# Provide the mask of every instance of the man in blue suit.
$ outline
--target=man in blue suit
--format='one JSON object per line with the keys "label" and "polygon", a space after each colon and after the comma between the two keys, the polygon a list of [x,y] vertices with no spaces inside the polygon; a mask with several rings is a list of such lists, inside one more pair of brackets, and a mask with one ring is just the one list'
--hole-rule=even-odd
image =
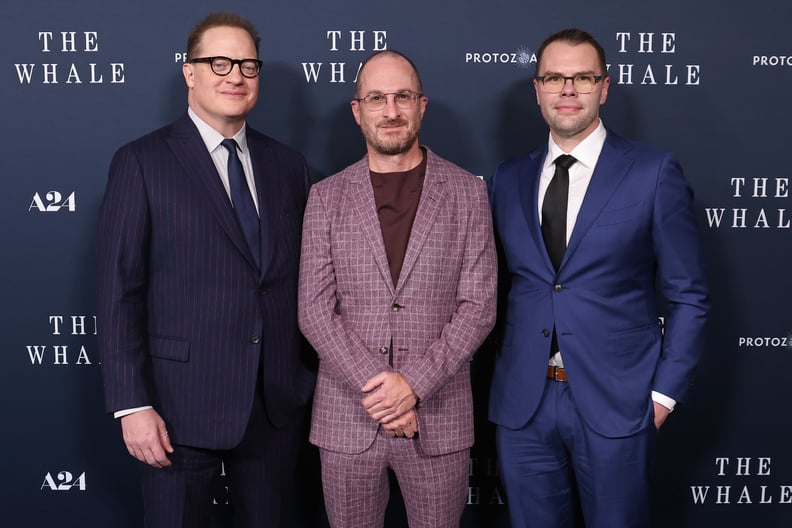
{"label": "man in blue suit", "polygon": [[302,218],[308,187],[307,166],[301,155],[246,125],[246,117],[257,101],[259,83],[258,34],[249,21],[233,13],[216,13],[202,20],[189,35],[183,72],[188,92],[188,111],[181,119],[120,148],[113,158],[98,224],[98,317],[101,358],[107,409],[119,418],[126,448],[141,464],[145,522],[147,527],[206,527],[210,516],[212,482],[225,464],[237,527],[295,526],[293,503],[298,452],[305,439],[305,412],[313,387],[312,372],[302,356],[306,350],[297,326],[297,288]]}
{"label": "man in blue suit", "polygon": [[[552,35],[539,47],[534,85],[539,106],[550,129],[548,144],[528,155],[500,165],[490,182],[490,197],[508,290],[501,315],[503,332],[492,384],[489,418],[497,424],[497,444],[502,475],[514,528],[573,527],[580,512],[587,528],[650,527],[649,478],[657,432],[677,402],[685,397],[702,347],[702,335],[708,311],[708,294],[691,191],[673,154],[624,139],[603,127],[598,108],[606,101],[609,85],[603,48],[590,34],[573,28]],[[658,319],[665,314],[664,334]]]}

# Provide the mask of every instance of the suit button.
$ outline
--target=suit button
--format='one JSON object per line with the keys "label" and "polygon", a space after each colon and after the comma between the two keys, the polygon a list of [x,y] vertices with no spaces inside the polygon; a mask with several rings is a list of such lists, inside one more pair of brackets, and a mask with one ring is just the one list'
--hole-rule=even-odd
{"label": "suit button", "polygon": [[543,337],[549,337],[550,335],[550,331],[547,329],[543,329],[541,333],[542,333]]}
{"label": "suit button", "polygon": [[392,312],[399,312],[402,307],[402,306],[396,303],[394,304],[393,304],[391,308]]}
{"label": "suit button", "polygon": [[264,289],[263,287],[258,290],[259,295],[263,297],[264,295],[265,297],[267,293],[266,289]]}
{"label": "suit button", "polygon": [[387,354],[389,351],[388,347],[384,346],[382,346],[379,348],[379,352],[382,354]]}
{"label": "suit button", "polygon": [[252,338],[251,336],[250,342],[253,344],[259,344],[260,342],[260,337],[258,336],[253,336]]}
{"label": "suit button", "polygon": [[561,285],[560,284],[556,284],[554,287],[555,292],[560,293],[561,293],[563,289]]}

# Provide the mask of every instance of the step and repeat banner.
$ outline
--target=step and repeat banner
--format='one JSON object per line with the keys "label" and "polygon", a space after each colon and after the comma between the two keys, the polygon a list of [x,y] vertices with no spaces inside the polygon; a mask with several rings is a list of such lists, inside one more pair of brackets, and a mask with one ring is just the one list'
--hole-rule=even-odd
{"label": "step and repeat banner", "polygon": [[[104,412],[96,333],[94,243],[97,214],[112,153],[121,145],[177,118],[186,111],[186,92],[181,72],[189,29],[210,11],[234,10],[249,18],[261,33],[261,95],[249,123],[303,152],[317,181],[360,159],[366,148],[349,106],[359,65],[373,51],[390,48],[404,52],[418,66],[429,101],[420,140],[442,156],[485,178],[501,160],[524,153],[548,140],[532,87],[536,49],[546,36],[565,27],[588,29],[605,46],[612,84],[602,115],[605,125],[621,134],[676,152],[692,186],[709,261],[713,305],[707,343],[691,398],[675,412],[661,431],[654,491],[657,527],[792,527],[792,308],[792,215],[790,145],[792,74],[791,4],[786,0],[633,2],[618,0],[547,3],[506,0],[365,2],[293,0],[289,2],[180,0],[171,1],[31,0],[16,4],[0,19],[0,127],[2,282],[2,460],[0,478],[0,527],[134,527],[142,525],[137,469],[123,446],[118,424]],[[478,438],[470,459],[470,486],[463,527],[505,527],[509,524],[486,407],[492,352],[484,348],[473,363]],[[308,526],[325,527],[314,452],[307,447],[300,496]],[[219,527],[227,514],[229,494],[221,474],[214,499]],[[398,496],[391,503],[389,526],[405,526]]]}

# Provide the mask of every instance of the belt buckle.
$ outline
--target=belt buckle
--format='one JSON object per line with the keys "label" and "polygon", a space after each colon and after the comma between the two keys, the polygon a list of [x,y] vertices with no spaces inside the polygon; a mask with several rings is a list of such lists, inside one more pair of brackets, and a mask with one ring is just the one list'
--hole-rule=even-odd
{"label": "belt buckle", "polygon": [[567,379],[563,367],[556,366],[552,365],[548,365],[548,376],[547,374],[548,379],[559,382],[565,382]]}

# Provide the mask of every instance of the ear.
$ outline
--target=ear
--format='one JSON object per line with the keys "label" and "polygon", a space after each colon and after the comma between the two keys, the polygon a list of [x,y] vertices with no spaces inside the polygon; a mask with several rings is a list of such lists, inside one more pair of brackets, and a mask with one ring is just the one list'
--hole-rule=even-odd
{"label": "ear", "polygon": [[425,96],[421,96],[420,101],[420,116],[422,120],[428,103],[428,98]]}
{"label": "ear", "polygon": [[533,81],[533,85],[535,92],[537,103],[537,105],[541,106],[541,104],[539,96],[539,92],[540,88],[539,87],[539,83],[535,78]]}
{"label": "ear", "polygon": [[603,88],[601,93],[600,98],[599,104],[602,105],[605,103],[608,95],[608,90],[610,83],[610,78],[611,77],[607,76],[603,79],[602,84],[603,82]]}
{"label": "ear", "polygon": [[183,74],[186,84],[189,88],[193,88],[195,83],[194,78],[194,73],[193,64],[188,63],[184,63],[182,69]]}
{"label": "ear", "polygon": [[357,124],[360,125],[360,106],[359,101],[355,100],[351,100],[350,104],[354,118]]}

